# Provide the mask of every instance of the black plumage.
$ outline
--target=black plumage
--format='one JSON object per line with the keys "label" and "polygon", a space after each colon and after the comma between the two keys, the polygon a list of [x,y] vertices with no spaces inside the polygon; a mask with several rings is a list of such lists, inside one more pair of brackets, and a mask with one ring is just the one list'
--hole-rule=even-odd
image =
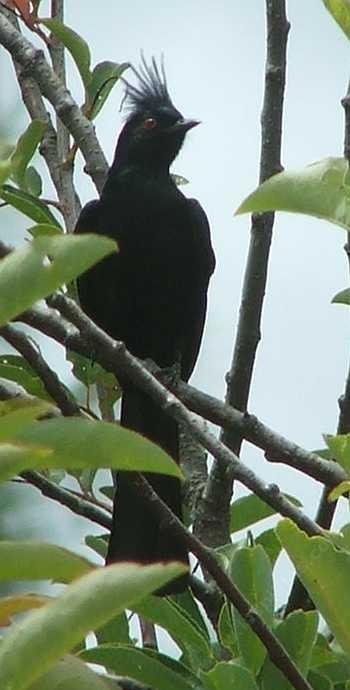
{"label": "black plumage", "polygon": [[[185,197],[175,184],[169,172],[169,167],[181,148],[187,131],[199,123],[194,120],[185,120],[170,99],[163,67],[159,69],[154,59],[149,67],[144,60],[139,70],[133,70],[137,80],[137,86],[126,83],[126,104],[129,109],[128,117],[119,137],[113,162],[100,198],[87,204],[81,212],[76,229],[77,233],[92,232],[109,236],[118,241],[119,253],[105,259],[82,276],[78,282],[79,297],[84,311],[114,339],[122,340],[134,355],[143,359],[150,358],[162,368],[170,367],[179,360],[183,380],[188,381],[195,364],[201,341],[206,312],[208,283],[215,264],[207,218],[199,203]],[[183,546],[159,524],[149,507],[135,493],[131,473],[118,473],[112,530],[106,562],[126,560],[146,563],[173,560],[188,562],[188,556]],[[121,423],[157,443],[178,462],[179,458],[177,423],[157,407],[152,399],[122,377],[123,393]],[[177,479],[151,474],[146,477],[177,516],[181,517],[181,487]],[[169,586],[166,591],[179,591],[186,585],[186,578],[180,578]]]}

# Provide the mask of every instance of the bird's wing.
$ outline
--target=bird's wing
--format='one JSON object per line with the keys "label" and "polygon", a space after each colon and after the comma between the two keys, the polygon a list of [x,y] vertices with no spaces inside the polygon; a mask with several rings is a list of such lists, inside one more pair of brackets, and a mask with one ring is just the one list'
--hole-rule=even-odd
{"label": "bird's wing", "polygon": [[193,199],[188,200],[193,229],[196,238],[199,268],[196,281],[188,295],[188,300],[186,305],[187,315],[186,323],[188,324],[183,344],[182,353],[182,376],[184,380],[188,380],[194,368],[198,355],[200,347],[206,315],[207,303],[207,292],[210,277],[215,268],[215,256],[212,247],[210,237],[210,229],[208,219],[203,209],[197,200]]}

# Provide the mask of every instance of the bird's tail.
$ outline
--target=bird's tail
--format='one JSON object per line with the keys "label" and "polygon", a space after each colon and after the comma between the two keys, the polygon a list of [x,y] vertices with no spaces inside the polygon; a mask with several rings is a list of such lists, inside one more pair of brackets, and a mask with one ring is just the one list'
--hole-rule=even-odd
{"label": "bird's tail", "polygon": [[[144,563],[164,562],[175,560],[188,564],[188,552],[177,538],[166,529],[154,514],[149,504],[138,495],[133,485],[133,472],[118,472],[114,506],[113,523],[106,562],[130,561]],[[121,425],[140,433],[163,448],[178,463],[178,424],[160,409],[147,394],[129,386],[124,393],[122,402]],[[150,473],[144,475],[155,490],[177,517],[181,518],[181,485],[178,479],[164,475]],[[187,585],[187,575],[171,582],[160,594],[167,594],[182,591]]]}

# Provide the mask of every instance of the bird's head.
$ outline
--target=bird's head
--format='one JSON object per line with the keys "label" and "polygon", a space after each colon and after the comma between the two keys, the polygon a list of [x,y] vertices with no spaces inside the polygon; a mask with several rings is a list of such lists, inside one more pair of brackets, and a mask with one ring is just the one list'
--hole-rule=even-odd
{"label": "bird's head", "polygon": [[128,118],[119,137],[116,152],[115,163],[141,166],[154,171],[168,169],[180,150],[187,132],[199,123],[197,120],[186,120],[173,104],[169,96],[163,63],[159,69],[153,57],[150,67],[143,58],[139,69],[132,68],[138,82],[136,87],[126,82],[125,102],[129,112]]}

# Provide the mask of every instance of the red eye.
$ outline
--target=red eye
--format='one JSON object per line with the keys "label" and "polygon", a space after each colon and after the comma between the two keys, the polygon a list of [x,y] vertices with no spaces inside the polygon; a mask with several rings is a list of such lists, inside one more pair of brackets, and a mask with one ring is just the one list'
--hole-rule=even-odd
{"label": "red eye", "polygon": [[147,118],[143,123],[143,127],[146,129],[152,129],[157,125],[157,121],[153,118]]}

